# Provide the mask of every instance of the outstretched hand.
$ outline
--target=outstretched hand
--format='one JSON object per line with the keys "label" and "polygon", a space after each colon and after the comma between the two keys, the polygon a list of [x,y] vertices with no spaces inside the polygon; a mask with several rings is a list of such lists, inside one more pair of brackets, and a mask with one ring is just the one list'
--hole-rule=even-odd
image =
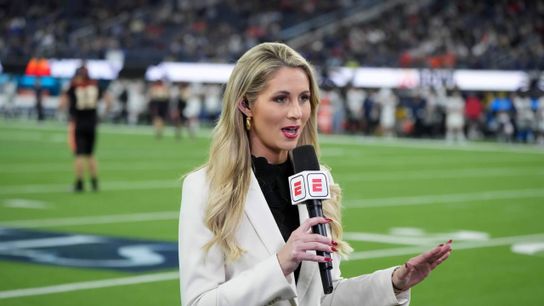
{"label": "outstretched hand", "polygon": [[398,291],[405,291],[419,283],[425,279],[431,271],[448,258],[452,251],[451,244],[453,240],[449,240],[446,244],[441,244],[430,251],[421,254],[408,260],[405,264],[394,271],[392,277],[392,281],[394,288]]}

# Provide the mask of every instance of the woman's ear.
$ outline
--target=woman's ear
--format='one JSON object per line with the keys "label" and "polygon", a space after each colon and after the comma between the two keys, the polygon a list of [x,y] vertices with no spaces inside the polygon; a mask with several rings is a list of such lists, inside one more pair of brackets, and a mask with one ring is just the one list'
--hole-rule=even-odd
{"label": "woman's ear", "polygon": [[239,100],[238,105],[237,105],[239,110],[245,115],[249,117],[253,116],[252,115],[251,108],[250,110],[249,103],[245,97]]}

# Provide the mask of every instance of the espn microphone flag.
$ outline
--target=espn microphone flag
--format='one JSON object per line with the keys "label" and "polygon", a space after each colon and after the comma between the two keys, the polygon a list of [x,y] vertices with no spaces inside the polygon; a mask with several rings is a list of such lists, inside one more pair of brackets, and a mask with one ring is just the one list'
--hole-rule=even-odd
{"label": "espn microphone flag", "polygon": [[299,204],[305,201],[315,199],[330,199],[330,186],[329,179],[325,172],[321,171],[303,171],[293,175],[288,178],[289,182],[291,201],[293,205]]}

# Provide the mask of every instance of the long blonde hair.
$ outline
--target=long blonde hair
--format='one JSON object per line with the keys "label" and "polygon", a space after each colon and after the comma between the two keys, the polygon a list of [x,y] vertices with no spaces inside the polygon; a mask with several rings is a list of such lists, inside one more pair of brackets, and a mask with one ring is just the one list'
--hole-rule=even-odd
{"label": "long blonde hair", "polygon": [[[242,217],[252,174],[250,145],[248,136],[244,127],[244,116],[238,107],[238,103],[245,98],[250,105],[256,100],[258,95],[265,87],[272,74],[282,67],[300,68],[308,75],[311,97],[311,113],[297,145],[312,144],[319,154],[319,146],[317,140],[317,108],[319,101],[319,90],[311,66],[301,55],[283,43],[262,43],[248,50],[237,62],[228,81],[224,92],[222,113],[214,130],[207,167],[207,176],[209,183],[209,196],[205,213],[205,223],[214,236],[204,247],[208,251],[214,244],[218,244],[225,254],[227,260],[237,260],[244,252],[237,243],[235,234]],[[334,220],[331,224],[332,238],[339,243],[339,249],[343,255],[347,255],[351,250],[348,244],[342,241],[341,210],[340,204],[341,191],[338,185],[334,185],[331,191],[333,197],[323,205],[325,215]]]}

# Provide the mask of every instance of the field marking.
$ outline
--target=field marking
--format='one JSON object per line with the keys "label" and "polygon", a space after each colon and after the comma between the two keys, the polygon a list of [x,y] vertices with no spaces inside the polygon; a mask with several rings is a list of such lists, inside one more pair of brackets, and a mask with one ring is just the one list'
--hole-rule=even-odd
{"label": "field marking", "polygon": [[[151,125],[146,126],[142,125],[121,125],[105,123],[98,124],[99,133],[109,134],[130,135],[140,136],[153,135],[155,133]],[[12,121],[11,124],[0,124],[1,128],[5,130],[10,129],[12,130],[29,131],[58,132],[67,132],[67,124],[63,122],[62,123],[48,122],[42,125],[32,125],[36,122],[30,121],[20,121],[16,122]],[[196,133],[197,137],[206,138],[210,138],[212,131],[211,129],[200,128]],[[0,136],[4,136],[7,140],[11,133],[6,137],[0,133]]]}
{"label": "field marking", "polygon": [[[438,155],[426,156],[394,156],[374,155],[366,156],[364,152],[339,149],[346,152],[335,157],[345,157],[334,161],[334,168],[345,167],[351,169],[355,166],[365,167],[382,164],[390,166],[393,165],[410,165],[417,169],[423,168],[419,165],[440,165],[442,169],[444,165],[458,167],[460,163],[465,163],[481,165],[492,163],[504,164],[504,158],[499,156],[490,156],[483,159],[468,157],[463,157],[461,161],[448,159]],[[57,160],[48,162],[38,161],[12,162],[1,166],[0,173],[3,172],[11,173],[20,170],[27,172],[52,171],[61,168],[71,169],[68,160]],[[105,169],[121,169],[141,166],[141,160],[126,160],[126,153],[135,153],[129,149],[122,154],[125,161],[120,165],[117,160],[109,159],[104,160],[104,150],[100,151],[98,156]],[[534,161],[521,156],[516,159],[509,160],[511,167],[515,163],[522,163],[518,168],[528,168],[535,169]],[[161,159],[153,162],[153,165],[172,165],[173,161]],[[360,162],[355,165],[352,161],[346,160],[346,157],[350,157],[358,158]],[[183,155],[198,158],[202,158],[201,154],[190,154],[186,151]],[[487,167],[483,167],[479,169],[492,169]],[[149,165],[143,165],[143,167],[149,167]]]}
{"label": "field marking", "polygon": [[[328,158],[324,164],[331,167],[335,171],[339,168],[346,168],[349,170],[362,169],[358,171],[367,171],[368,168],[373,169],[378,166],[379,171],[386,167],[390,169],[394,166],[400,166],[404,167],[409,166],[416,170],[428,168],[431,166],[440,166],[437,168],[444,169],[452,168],[456,169],[461,165],[472,167],[477,166],[482,166],[487,164],[496,165],[494,164],[504,165],[504,158],[490,158],[472,159],[474,158],[462,159],[458,158],[454,159],[445,159],[440,156],[379,156],[359,157],[358,162],[354,163],[352,158],[356,157],[346,155],[344,158],[337,158],[330,164]],[[514,166],[521,168],[535,167],[535,161],[531,158],[527,158],[521,155],[522,159],[509,159],[508,164]],[[544,168],[544,164],[541,168]]]}
{"label": "field marking", "polygon": [[148,274],[139,276],[101,280],[78,282],[64,284],[51,286],[20,289],[0,291],[0,299],[4,299],[22,297],[60,293],[84,290],[93,289],[113,287],[156,282],[175,280],[179,278],[179,272],[166,272],[164,273]]}
{"label": "field marking", "polygon": [[390,234],[384,234],[364,232],[345,232],[343,235],[344,239],[351,241],[359,241],[407,245],[430,245],[452,239],[456,241],[485,241],[489,239],[489,233],[463,230],[447,233],[426,233],[422,231],[415,235],[410,235],[408,231],[413,232],[419,229],[411,228],[397,228],[392,230]]}
{"label": "field marking", "polygon": [[[455,151],[509,153],[531,154],[544,155],[544,147],[542,146],[527,144],[514,144],[470,142],[452,145],[442,140],[397,138],[389,139],[374,137],[368,137],[357,135],[326,135],[320,134],[320,143],[333,144],[342,144],[360,146],[371,146],[394,147],[437,150],[448,151]],[[98,133],[126,135],[153,135],[153,130],[151,126],[126,126],[110,124],[100,124]],[[66,131],[66,124],[57,123],[49,123],[45,125],[38,126],[34,125],[28,125],[31,121],[26,122],[21,121],[5,124],[0,124],[3,130],[12,129],[10,130],[51,131]],[[202,138],[210,138],[212,133],[212,129],[199,129],[197,137]],[[1,134],[2,138],[9,139]]]}
{"label": "field marking", "polygon": [[[102,182],[101,191],[133,190],[162,189],[181,188],[181,180],[172,179],[170,180],[161,180],[139,181],[125,182],[127,181],[110,181]],[[33,185],[26,185],[4,186],[0,187],[0,195],[25,194],[35,194],[58,193],[66,193],[71,192],[71,186],[68,184],[37,184]]]}
{"label": "field marking", "polygon": [[[366,173],[362,175],[347,175],[339,176],[338,181],[375,181],[380,180],[421,179],[453,178],[497,176],[523,176],[527,175],[538,176],[544,175],[544,170],[534,169],[498,168],[483,168],[481,169],[466,169],[447,171],[408,171],[393,173],[395,174],[378,172],[372,173]],[[163,180],[135,181],[106,181],[102,183],[102,191],[133,190],[158,189],[180,188],[181,184],[181,173],[179,179]],[[0,186],[0,195],[44,194],[53,193],[65,193],[71,191],[69,184],[31,184],[27,185]],[[535,170],[537,172],[528,173]]]}
{"label": "field marking", "polygon": [[46,202],[34,200],[24,199],[7,199],[5,200],[4,201],[4,207],[13,208],[35,209],[46,209],[50,208],[50,207]]}
{"label": "field marking", "polygon": [[369,137],[342,135],[320,135],[320,143],[325,143],[358,146],[368,146],[395,147],[415,149],[422,149],[448,151],[486,152],[507,153],[535,154],[540,155],[544,155],[544,146],[533,144],[513,144],[493,143],[467,142],[463,144],[449,144],[444,140],[422,139],[417,139],[399,138],[389,139],[373,137]]}
{"label": "field marking", "polygon": [[514,176],[544,176],[544,169],[526,168],[511,168],[503,167],[501,168],[477,168],[453,170],[418,170],[395,172],[388,172],[386,173],[380,172],[357,174],[350,174],[339,176],[338,181],[370,181],[385,180],[428,179],[462,178],[479,177],[484,177],[491,176],[495,177]]}
{"label": "field marking", "polygon": [[[73,172],[72,165],[68,162],[60,162],[58,163],[53,163],[33,165],[28,163],[10,163],[9,165],[5,165],[0,169],[0,173],[29,173],[60,172]],[[142,164],[138,161],[133,162],[129,164],[125,163],[122,164],[116,163],[101,162],[101,172],[122,171],[131,171],[154,170],[171,170],[177,168],[172,162],[164,163]],[[191,169],[182,169],[186,167],[181,164],[179,170],[185,172]]]}
{"label": "field marking", "polygon": [[[379,207],[403,206],[422,205],[433,205],[447,203],[456,203],[470,201],[486,201],[506,199],[537,198],[544,197],[544,189],[527,189],[525,190],[514,190],[488,191],[473,193],[467,193],[440,195],[429,195],[406,197],[399,197],[368,199],[352,200],[345,201],[345,208],[350,209]],[[128,214],[120,214],[96,216],[77,217],[55,218],[51,219],[17,220],[0,222],[0,226],[29,228],[50,227],[84,225],[118,223],[137,222],[168,220],[176,220],[179,216],[179,211],[160,211],[154,212]]]}
{"label": "field marking", "polygon": [[[490,239],[489,240],[464,242],[454,242],[452,246],[454,251],[459,250],[482,248],[509,245],[522,242],[539,242],[544,241],[544,233],[527,235],[518,236],[502,237]],[[421,253],[421,252],[430,250],[434,246],[419,246],[373,250],[357,252],[352,253],[349,257],[349,261],[361,260],[379,258],[402,256]]]}
{"label": "field marking", "polygon": [[[0,291],[0,299],[14,298],[77,291],[83,290],[105,288],[117,286],[121,286],[156,282],[173,280],[177,280],[179,276],[178,272],[167,272],[131,277],[80,282],[50,286]],[[454,250],[461,250],[490,247],[494,247],[523,242],[540,241],[544,240],[544,234],[529,235],[505,237],[496,238],[485,241],[469,242],[454,242],[453,247]],[[428,250],[431,246],[421,246],[417,247],[410,247],[365,251],[352,253],[348,260],[351,261],[410,255],[419,253]]]}
{"label": "field marking", "polygon": [[106,224],[117,223],[143,222],[150,221],[171,220],[175,220],[179,218],[179,211],[163,211],[159,212],[154,212],[130,214],[121,214],[97,216],[75,217],[61,218],[26,220],[18,220],[3,222],[0,223],[0,227],[32,228],[51,227],[63,226],[86,225]]}
{"label": "field marking", "polygon": [[540,242],[532,242],[528,243],[526,242],[515,244],[511,246],[511,251],[515,253],[526,255],[536,255],[540,253],[544,253],[544,241]]}
{"label": "field marking", "polygon": [[15,253],[21,249],[43,248],[50,247],[70,246],[80,244],[88,244],[101,242],[103,238],[91,235],[72,235],[74,236],[62,237],[41,238],[33,239],[12,240],[4,242],[0,242],[0,253],[4,254],[9,253],[7,254]]}
{"label": "field marking", "polygon": [[544,197],[544,191],[543,187],[538,189],[507,190],[495,191],[489,191],[470,193],[444,194],[440,195],[409,196],[405,197],[378,198],[374,199],[346,200],[344,206],[347,209],[378,207],[406,206],[439,204],[448,203],[456,203],[470,201],[485,201],[509,199],[534,198],[540,198]]}

